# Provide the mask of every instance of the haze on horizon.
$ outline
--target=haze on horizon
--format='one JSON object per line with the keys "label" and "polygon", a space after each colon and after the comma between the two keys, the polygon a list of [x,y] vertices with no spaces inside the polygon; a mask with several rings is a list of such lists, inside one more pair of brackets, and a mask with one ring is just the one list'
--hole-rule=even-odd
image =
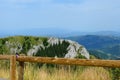
{"label": "haze on horizon", "polygon": [[86,32],[105,31],[115,31],[119,32],[120,28],[120,0],[0,0],[0,34],[6,33],[11,34],[21,34],[27,32],[33,33],[31,32],[34,31],[43,31],[54,34],[55,33],[59,33],[67,31],[69,32],[76,31]]}

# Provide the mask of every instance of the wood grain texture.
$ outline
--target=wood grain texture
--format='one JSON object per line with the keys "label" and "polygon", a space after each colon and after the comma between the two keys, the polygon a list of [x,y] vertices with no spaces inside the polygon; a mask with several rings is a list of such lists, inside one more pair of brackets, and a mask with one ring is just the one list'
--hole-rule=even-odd
{"label": "wood grain texture", "polygon": [[91,66],[106,67],[116,67],[120,68],[120,60],[106,60],[92,59],[71,59],[61,58],[57,58],[43,57],[35,57],[23,56],[19,56],[17,59],[17,61],[30,62],[35,62],[44,63],[59,64],[68,65],[72,65],[87,66]]}
{"label": "wood grain texture", "polygon": [[11,56],[9,55],[0,55],[0,60],[9,60]]}
{"label": "wood grain texture", "polygon": [[10,80],[16,80],[16,55],[15,57],[14,55],[10,57]]}

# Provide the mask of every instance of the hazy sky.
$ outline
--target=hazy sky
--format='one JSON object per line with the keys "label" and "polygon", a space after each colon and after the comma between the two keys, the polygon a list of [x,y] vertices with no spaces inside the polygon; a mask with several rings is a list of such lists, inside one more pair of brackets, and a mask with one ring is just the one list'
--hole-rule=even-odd
{"label": "hazy sky", "polygon": [[61,30],[78,31],[86,32],[87,31],[101,31],[105,30],[109,31],[119,31],[120,29],[120,0],[0,0],[0,32],[9,32],[16,31],[16,32],[35,29],[48,29],[48,33],[50,28],[57,32],[57,31]]}

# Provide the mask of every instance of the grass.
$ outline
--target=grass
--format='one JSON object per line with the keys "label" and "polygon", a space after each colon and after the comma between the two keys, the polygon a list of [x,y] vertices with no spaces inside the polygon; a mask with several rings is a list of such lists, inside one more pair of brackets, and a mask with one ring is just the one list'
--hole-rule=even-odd
{"label": "grass", "polygon": [[10,70],[9,72],[9,70],[4,68],[0,68],[0,78],[4,78],[8,79],[9,77]]}
{"label": "grass", "polygon": [[[91,67],[86,69],[85,69],[80,76],[81,80],[111,80],[110,75],[108,71],[101,67],[97,68],[99,67],[93,67],[95,68]],[[86,77],[85,78],[85,76],[86,76]]]}
{"label": "grass", "polygon": [[[26,66],[24,72],[25,72],[24,75],[24,80],[111,80],[111,78],[109,72],[105,69],[101,67],[89,67],[83,68],[83,67],[78,69],[74,71],[75,70],[66,70],[63,68],[58,68],[60,69],[56,68],[51,68],[47,69],[47,67],[43,66],[45,67],[39,68],[35,68],[32,66]],[[9,74],[9,69],[4,68],[0,68],[0,78],[4,78],[8,79],[10,77]]]}

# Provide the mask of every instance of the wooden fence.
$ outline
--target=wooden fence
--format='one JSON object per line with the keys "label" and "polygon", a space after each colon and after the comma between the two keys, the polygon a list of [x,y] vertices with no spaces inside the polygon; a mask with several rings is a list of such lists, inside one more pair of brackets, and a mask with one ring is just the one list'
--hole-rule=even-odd
{"label": "wooden fence", "polygon": [[20,62],[19,63],[19,64],[18,68],[19,66],[18,80],[23,80],[24,68],[24,62],[33,62],[44,63],[59,64],[68,65],[72,65],[87,66],[91,66],[106,67],[116,67],[120,68],[120,60],[106,60],[92,59],[73,59],[59,58],[44,57],[36,57],[24,56],[20,56],[16,57],[15,55],[0,55],[0,60],[10,60],[10,80],[16,80],[16,61]]}

